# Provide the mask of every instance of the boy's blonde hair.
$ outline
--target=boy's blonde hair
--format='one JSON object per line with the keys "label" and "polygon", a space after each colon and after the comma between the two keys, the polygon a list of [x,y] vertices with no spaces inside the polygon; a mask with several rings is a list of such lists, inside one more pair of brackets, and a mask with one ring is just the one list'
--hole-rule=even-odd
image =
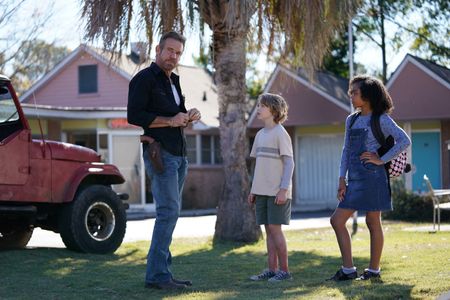
{"label": "boy's blonde hair", "polygon": [[280,124],[287,120],[288,110],[288,105],[283,97],[279,95],[275,94],[267,93],[263,93],[265,94],[261,94],[258,98],[258,102],[269,108],[273,116],[273,119],[276,124],[280,123]]}

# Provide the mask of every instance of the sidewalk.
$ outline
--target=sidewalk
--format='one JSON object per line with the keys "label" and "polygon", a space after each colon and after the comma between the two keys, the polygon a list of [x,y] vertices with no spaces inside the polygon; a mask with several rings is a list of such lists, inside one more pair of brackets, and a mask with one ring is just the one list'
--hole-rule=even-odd
{"label": "sidewalk", "polygon": [[[208,211],[184,211],[179,219],[173,235],[174,238],[187,237],[202,237],[213,236],[215,228],[216,214],[203,215]],[[283,226],[283,230],[294,230],[310,228],[319,228],[330,227],[329,220],[332,211],[323,211],[321,212],[305,212],[299,213],[295,211],[292,215],[291,224],[288,226]],[[144,240],[150,241],[155,219],[146,217],[144,220],[142,215],[130,215],[127,224],[127,228],[123,243]],[[30,241],[26,247],[50,247],[63,248],[65,247],[60,237],[57,233],[36,228]],[[358,217],[358,223],[364,222],[364,218]],[[208,213],[214,213],[214,211]]]}

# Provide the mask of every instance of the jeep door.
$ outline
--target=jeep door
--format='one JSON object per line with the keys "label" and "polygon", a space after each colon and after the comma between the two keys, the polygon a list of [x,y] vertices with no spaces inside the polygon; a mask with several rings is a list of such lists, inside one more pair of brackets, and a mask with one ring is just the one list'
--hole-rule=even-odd
{"label": "jeep door", "polygon": [[[0,185],[21,185],[25,184],[29,176],[30,169],[29,150],[31,136],[27,121],[24,119],[23,114],[13,88],[8,82],[0,81],[0,170]],[[4,195],[0,195],[1,200],[7,200]]]}

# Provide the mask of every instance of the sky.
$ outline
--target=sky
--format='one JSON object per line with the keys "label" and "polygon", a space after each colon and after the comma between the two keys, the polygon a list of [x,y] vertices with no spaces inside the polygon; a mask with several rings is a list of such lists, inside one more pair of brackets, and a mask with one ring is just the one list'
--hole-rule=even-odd
{"label": "sky", "polygon": [[[36,10],[41,13],[53,3],[53,10],[54,12],[39,36],[39,38],[46,40],[48,42],[53,42],[58,46],[65,46],[72,50],[76,48],[79,44],[83,42],[83,23],[80,19],[81,15],[81,0],[28,0],[24,12],[25,15]],[[377,70],[381,70],[381,50],[368,40],[356,41],[356,52],[354,58],[355,63],[359,63],[364,64],[369,73],[373,74]],[[192,57],[199,52],[199,33],[193,29],[187,28],[185,33],[187,40],[184,53],[181,59],[180,63],[184,65],[194,65]],[[398,54],[388,53],[387,57],[388,67],[388,74],[393,72],[403,59],[407,52],[408,45],[405,45]],[[261,55],[257,63],[258,69],[262,75],[270,73],[274,69],[274,64],[266,64],[266,59],[264,55]],[[131,42],[138,41],[138,37],[133,34]],[[387,28],[387,33],[389,37],[389,28]]]}

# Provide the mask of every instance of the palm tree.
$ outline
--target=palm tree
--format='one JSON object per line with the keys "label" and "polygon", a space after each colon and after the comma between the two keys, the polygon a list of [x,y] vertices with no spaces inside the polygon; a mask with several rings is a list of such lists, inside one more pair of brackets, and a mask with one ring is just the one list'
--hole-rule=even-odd
{"label": "palm tree", "polygon": [[177,30],[183,32],[185,15],[192,26],[195,16],[209,26],[212,32],[213,65],[220,104],[219,113],[221,146],[224,164],[225,182],[223,195],[219,202],[215,232],[215,239],[250,242],[258,240],[261,236],[261,231],[256,225],[253,211],[248,205],[246,200],[249,190],[249,182],[246,161],[248,146],[246,135],[246,89],[245,84],[247,40],[255,37],[258,48],[265,47],[269,55],[275,51],[285,60],[297,65],[302,64],[312,75],[312,70],[319,66],[322,58],[326,52],[330,38],[342,24],[346,24],[356,9],[359,0],[184,0],[164,0],[138,1],[139,7],[134,7],[135,1],[131,0],[114,1],[106,0],[84,0],[82,15],[87,21],[86,30],[86,38],[91,41],[101,37],[106,50],[119,51],[128,44],[132,17],[139,13],[143,21],[150,45],[155,31]]}

